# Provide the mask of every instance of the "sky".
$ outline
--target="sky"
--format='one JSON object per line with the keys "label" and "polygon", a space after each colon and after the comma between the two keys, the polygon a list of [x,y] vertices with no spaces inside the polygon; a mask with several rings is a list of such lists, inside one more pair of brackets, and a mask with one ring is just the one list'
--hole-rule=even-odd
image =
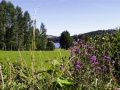
{"label": "sky", "polygon": [[[86,33],[92,31],[101,30],[105,29],[105,30],[109,29],[113,29],[120,26],[120,0],[5,0],[7,1],[11,1],[16,7],[17,5],[20,6],[22,8],[23,12],[27,11],[30,13],[31,19],[34,19],[34,16],[36,16],[36,27],[39,28],[40,28],[41,22],[43,22],[47,30],[47,35],[61,36],[60,35],[61,33],[66,30],[69,31],[70,35],[81,34]],[[36,14],[33,12],[36,11]]]}

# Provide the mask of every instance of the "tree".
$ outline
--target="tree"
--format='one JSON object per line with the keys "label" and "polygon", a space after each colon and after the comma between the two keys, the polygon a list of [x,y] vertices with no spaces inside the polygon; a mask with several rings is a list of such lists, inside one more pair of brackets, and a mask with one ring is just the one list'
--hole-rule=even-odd
{"label": "tree", "polygon": [[23,29],[24,27],[23,32],[23,41],[24,49],[30,50],[28,49],[30,49],[29,45],[32,44],[30,42],[32,39],[29,32],[31,28],[30,29],[31,25],[31,19],[29,14],[28,11],[25,11],[23,18],[23,24],[24,22],[23,26],[24,24]]}
{"label": "tree", "polygon": [[71,37],[69,32],[66,30],[67,31],[63,31],[61,34],[60,39],[60,44],[61,48],[66,49],[67,49],[71,46],[72,42],[72,37]]}
{"label": "tree", "polygon": [[7,24],[6,33],[6,48],[9,50],[15,50],[17,47],[16,39],[17,41],[16,32],[17,25],[16,27],[17,23],[16,25],[17,21],[17,19],[15,15],[16,15],[16,11],[13,4],[10,2],[7,3],[6,12],[7,21],[6,26]]}
{"label": "tree", "polygon": [[19,50],[23,50],[23,32],[24,34],[23,29],[24,29],[23,26],[24,26],[23,23],[23,16],[21,7],[17,6],[16,8],[16,12],[17,22],[17,27],[18,27],[17,31],[16,35],[17,33],[17,47]]}
{"label": "tree", "polygon": [[46,31],[47,31],[44,24],[42,22],[41,24],[40,31],[39,40],[37,44],[37,49],[40,50],[45,50],[46,48],[47,40]]}
{"label": "tree", "polygon": [[55,46],[53,42],[52,41],[48,41],[47,44],[47,48],[45,49],[50,50],[54,50],[55,48]]}
{"label": "tree", "polygon": [[40,50],[40,32],[38,28],[36,28],[35,31],[35,43],[36,47],[34,47],[38,50]]}
{"label": "tree", "polygon": [[4,49],[5,43],[5,39],[6,25],[7,17],[6,16],[6,12],[7,2],[4,0],[2,0],[0,4],[0,49]]}
{"label": "tree", "polygon": [[[0,50],[28,50],[32,49],[33,30],[32,24],[33,22],[30,17],[30,15],[27,10],[23,13],[22,9],[20,8],[22,7],[16,6],[16,9],[13,4],[9,1],[8,2],[4,0],[2,0],[0,3]],[[46,31],[47,31],[44,24],[42,23],[41,22],[40,32],[39,29],[36,29],[35,32],[35,42],[36,46],[35,48],[39,50],[45,50],[46,48],[47,40]]]}

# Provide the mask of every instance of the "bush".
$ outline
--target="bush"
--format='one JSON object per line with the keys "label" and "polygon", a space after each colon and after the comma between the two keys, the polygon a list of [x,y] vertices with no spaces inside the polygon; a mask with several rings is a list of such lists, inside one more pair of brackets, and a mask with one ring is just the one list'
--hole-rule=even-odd
{"label": "bush", "polygon": [[120,30],[117,30],[115,34],[112,36],[114,37],[109,40],[112,44],[112,53],[111,54],[113,55],[112,60],[112,62],[114,65],[115,70],[114,75],[116,79],[116,82],[119,83],[120,86],[120,70],[119,72],[120,68]]}
{"label": "bush", "polygon": [[53,42],[52,41],[48,41],[47,44],[47,50],[54,50],[55,48],[55,46]]}

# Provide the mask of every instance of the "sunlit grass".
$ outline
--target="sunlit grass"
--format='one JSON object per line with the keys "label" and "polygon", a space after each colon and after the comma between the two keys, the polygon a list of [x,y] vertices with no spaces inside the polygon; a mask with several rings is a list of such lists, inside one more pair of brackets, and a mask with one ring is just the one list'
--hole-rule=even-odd
{"label": "sunlit grass", "polygon": [[[58,60],[60,62],[62,57],[66,57],[66,55],[68,59],[69,55],[69,50],[57,49],[53,51],[34,51],[35,66],[36,66],[42,69],[42,68],[46,69],[44,68],[49,68],[51,64],[52,61],[54,60]],[[26,64],[27,65],[29,66],[31,63],[32,51],[0,51],[0,62],[1,62],[5,63],[9,61],[13,62],[17,62],[21,57],[23,60]]]}

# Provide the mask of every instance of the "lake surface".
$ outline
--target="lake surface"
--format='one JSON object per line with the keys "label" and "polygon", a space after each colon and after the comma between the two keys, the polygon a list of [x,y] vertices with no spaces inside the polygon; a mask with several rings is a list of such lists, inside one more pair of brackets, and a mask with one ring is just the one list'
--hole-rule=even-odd
{"label": "lake surface", "polygon": [[60,48],[60,43],[58,42],[54,42],[55,48]]}

